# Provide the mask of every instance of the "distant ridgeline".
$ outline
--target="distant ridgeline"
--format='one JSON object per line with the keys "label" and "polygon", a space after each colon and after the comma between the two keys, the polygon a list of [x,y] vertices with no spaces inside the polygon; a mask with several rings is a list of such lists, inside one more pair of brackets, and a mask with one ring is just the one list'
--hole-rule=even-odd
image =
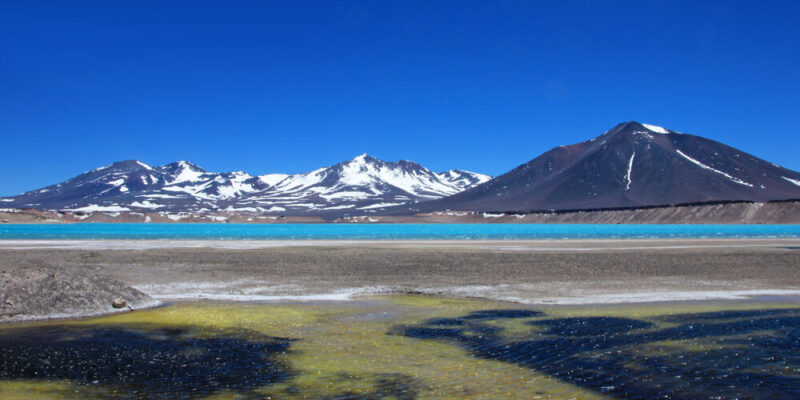
{"label": "distant ridgeline", "polygon": [[713,140],[636,122],[626,122],[614,127],[596,138],[580,143],[555,148],[495,178],[469,171],[453,170],[437,173],[411,161],[386,162],[364,154],[348,161],[302,174],[272,174],[253,176],[244,172],[211,173],[189,162],[182,161],[159,167],[152,167],[137,161],[124,161],[90,171],[61,183],[0,200],[0,207],[14,209],[27,208],[78,212],[192,214],[225,213],[249,215],[287,216],[317,216],[327,219],[363,215],[409,215],[448,210],[515,213],[614,210],[681,205],[722,204],[732,202],[761,202],[800,199],[800,173],[779,166]]}
{"label": "distant ridgeline", "polygon": [[224,212],[275,215],[334,215],[346,212],[362,214],[386,207],[435,199],[454,194],[489,180],[489,176],[462,170],[452,170],[436,173],[412,161],[385,162],[363,153],[354,159],[301,174],[270,174],[255,176],[242,172],[215,173],[206,171],[191,162],[181,161],[159,167],[153,167],[138,161],[123,161],[93,170],[61,183],[0,200],[0,207],[81,212],[146,212],[193,213]]}

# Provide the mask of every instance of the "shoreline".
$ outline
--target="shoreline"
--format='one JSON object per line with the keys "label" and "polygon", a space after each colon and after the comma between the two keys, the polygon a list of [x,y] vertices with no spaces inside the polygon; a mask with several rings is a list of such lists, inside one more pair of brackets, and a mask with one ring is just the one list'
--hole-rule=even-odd
{"label": "shoreline", "polygon": [[758,290],[742,291],[732,290],[728,291],[666,292],[658,293],[658,297],[644,297],[643,293],[619,293],[602,296],[588,296],[581,298],[525,299],[498,297],[468,296],[449,293],[432,293],[416,291],[390,291],[376,292],[372,291],[324,294],[301,296],[233,296],[229,295],[188,297],[180,296],[174,297],[164,296],[154,297],[153,300],[134,309],[113,310],[67,313],[56,313],[40,316],[32,316],[9,320],[0,320],[0,328],[13,328],[41,322],[72,321],[108,316],[116,314],[149,310],[179,304],[205,303],[210,304],[244,304],[268,306],[273,305],[337,304],[341,305],[356,304],[365,300],[373,300],[395,296],[420,296],[443,299],[486,301],[492,303],[505,303],[526,306],[564,307],[578,309],[582,308],[643,306],[676,307],[676,311],[687,305],[712,305],[728,304],[732,306],[751,305],[785,305],[796,303],[800,306],[800,288],[792,290]]}
{"label": "shoreline", "polygon": [[387,296],[415,295],[442,298],[465,299],[476,299],[497,302],[505,302],[523,305],[594,306],[641,304],[678,304],[686,302],[742,302],[800,302],[800,288],[792,289],[726,290],[696,291],[671,291],[642,293],[638,292],[624,292],[578,297],[530,298],[517,298],[498,295],[466,293],[457,287],[442,291],[420,290],[410,290],[365,287],[345,289],[336,292],[305,295],[241,295],[197,292],[171,295],[167,294],[150,294],[162,304],[176,302],[215,301],[232,303],[275,304],[321,302],[354,302],[368,298]]}
{"label": "shoreline", "polygon": [[248,250],[293,247],[431,248],[478,249],[547,251],[644,250],[679,249],[697,249],[757,247],[800,246],[800,238],[636,238],[614,239],[596,238],[598,239],[505,239],[499,240],[485,239],[422,239],[400,240],[312,239],[263,240],[255,239],[61,239],[0,239],[0,250],[45,249],[104,250],[171,249],[191,248],[204,249]]}

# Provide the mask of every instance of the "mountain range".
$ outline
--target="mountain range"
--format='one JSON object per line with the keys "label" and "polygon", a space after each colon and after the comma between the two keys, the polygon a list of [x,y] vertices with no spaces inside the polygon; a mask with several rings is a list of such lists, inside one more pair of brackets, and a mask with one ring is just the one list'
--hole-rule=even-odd
{"label": "mountain range", "polygon": [[209,172],[190,162],[180,161],[156,167],[135,160],[121,161],[86,172],[61,183],[0,200],[0,207],[87,212],[138,212],[199,213],[219,211],[290,215],[327,214],[342,214],[349,210],[356,213],[366,213],[378,208],[435,199],[454,194],[489,180],[489,176],[462,170],[452,170],[436,173],[412,161],[386,162],[363,153],[354,159],[301,174],[270,174],[254,176],[244,172]]}
{"label": "mountain range", "polygon": [[327,219],[358,215],[404,215],[435,211],[526,212],[609,209],[716,202],[800,199],[800,174],[716,141],[647,124],[632,121],[619,124],[601,135],[581,143],[557,147],[493,179],[487,175],[461,170],[452,170],[436,173],[412,161],[388,162],[363,154],[350,160],[302,174],[271,174],[256,176],[243,172],[211,173],[190,162],[182,161],[155,167],[136,161],[122,161],[84,173],[61,183],[0,200],[0,207],[83,212],[127,212],[206,213],[220,212],[296,216],[321,216]]}

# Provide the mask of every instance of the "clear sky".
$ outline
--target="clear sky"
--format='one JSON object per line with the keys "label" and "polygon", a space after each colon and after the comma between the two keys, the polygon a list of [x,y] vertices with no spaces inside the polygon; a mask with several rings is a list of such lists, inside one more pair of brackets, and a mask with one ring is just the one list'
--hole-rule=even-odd
{"label": "clear sky", "polygon": [[134,159],[158,165],[185,158],[211,171],[244,170],[253,174],[303,172],[345,160],[364,152],[385,160],[410,159],[435,170],[458,168],[499,175],[555,146],[586,140],[623,121],[636,120],[709,137],[798,171],[800,164],[800,1],[427,1],[111,1],[95,1],[8,1],[0,3],[0,195],[11,195],[62,181],[81,172],[119,160]]}

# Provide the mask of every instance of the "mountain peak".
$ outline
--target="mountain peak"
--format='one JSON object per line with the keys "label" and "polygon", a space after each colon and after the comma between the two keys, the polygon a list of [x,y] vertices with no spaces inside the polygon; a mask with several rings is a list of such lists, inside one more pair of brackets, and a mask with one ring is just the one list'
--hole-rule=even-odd
{"label": "mountain peak", "polygon": [[631,121],[619,124],[611,130],[618,128],[623,128],[619,130],[625,130],[625,128],[636,130],[640,130],[643,129],[653,133],[664,134],[668,134],[673,131],[671,131],[663,127],[657,125],[639,122],[637,121]]}
{"label": "mountain peak", "polygon": [[363,153],[353,158],[351,161],[359,162],[363,163],[364,162],[371,162],[380,161],[367,153]]}
{"label": "mountain peak", "polygon": [[118,161],[106,166],[95,169],[89,172],[95,172],[107,170],[109,169],[114,170],[123,170],[130,171],[143,169],[150,170],[152,169],[152,167],[139,161],[135,160],[121,160],[123,161]]}
{"label": "mountain peak", "polygon": [[671,131],[664,128],[660,126],[650,124],[642,123],[640,125],[649,131],[661,134],[669,134]]}
{"label": "mountain peak", "polygon": [[193,181],[197,181],[206,171],[195,164],[184,160],[180,160],[166,165],[163,168],[172,178],[167,180],[172,184]]}
{"label": "mountain peak", "polygon": [[166,165],[164,166],[169,169],[180,170],[186,170],[186,169],[198,172],[206,172],[204,169],[193,163],[188,161],[183,160],[179,160]]}
{"label": "mountain peak", "polygon": [[650,139],[653,138],[652,134],[663,135],[668,135],[676,132],[670,130],[660,126],[651,124],[643,123],[636,121],[629,121],[627,122],[619,123],[596,138],[589,140],[591,141],[595,141],[599,139],[609,139],[621,134],[627,136],[635,136],[642,135]]}

